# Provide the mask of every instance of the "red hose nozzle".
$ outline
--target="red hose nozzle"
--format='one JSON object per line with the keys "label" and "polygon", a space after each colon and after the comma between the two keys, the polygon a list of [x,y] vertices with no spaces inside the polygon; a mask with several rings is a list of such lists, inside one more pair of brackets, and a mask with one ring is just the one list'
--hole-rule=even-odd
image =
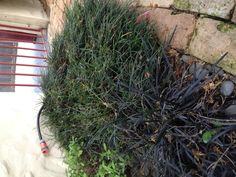
{"label": "red hose nozzle", "polygon": [[40,141],[41,152],[45,155],[47,155],[49,153],[49,149],[46,142],[43,140]]}

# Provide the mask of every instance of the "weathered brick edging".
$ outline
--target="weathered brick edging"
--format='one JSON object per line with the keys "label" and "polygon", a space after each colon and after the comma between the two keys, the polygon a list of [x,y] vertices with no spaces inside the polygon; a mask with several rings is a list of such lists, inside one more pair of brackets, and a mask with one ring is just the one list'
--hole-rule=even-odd
{"label": "weathered brick edging", "polygon": [[230,19],[231,17],[232,10],[234,10],[235,2],[235,0],[174,0],[174,7],[181,10],[185,10],[195,12],[202,14],[205,14],[221,18],[226,19]]}
{"label": "weathered brick edging", "polygon": [[[236,19],[235,0],[166,0],[166,4],[162,5],[160,0],[142,0],[137,3],[138,6],[152,7],[152,9],[146,13],[147,19],[156,26],[157,35],[161,42],[165,42],[171,34],[176,24],[177,27],[176,32],[170,45],[175,49],[184,50],[186,54],[189,54],[210,63],[214,63],[218,58],[226,52],[228,52],[228,54],[224,60],[219,64],[223,69],[232,74],[236,75],[236,23]],[[192,14],[193,11],[195,15]],[[165,8],[169,7],[169,9]]]}
{"label": "weathered brick edging", "polygon": [[[203,14],[228,20],[232,20],[232,22],[236,23],[236,12],[235,7],[236,3],[235,0],[134,0],[134,5],[139,7],[166,8],[172,8],[184,11],[193,12],[200,13],[198,14]],[[232,19],[232,17],[234,13],[234,17]],[[125,1],[129,1],[127,0],[122,0]]]}
{"label": "weathered brick edging", "polygon": [[190,45],[187,52],[192,55],[204,60],[207,62],[212,63],[216,62],[217,58],[223,54],[223,53],[228,52],[228,54],[223,61],[219,63],[219,67],[220,65],[225,70],[235,75],[236,73],[236,25],[232,25],[216,20],[215,20],[208,18],[199,18],[196,26],[195,33],[190,43]]}

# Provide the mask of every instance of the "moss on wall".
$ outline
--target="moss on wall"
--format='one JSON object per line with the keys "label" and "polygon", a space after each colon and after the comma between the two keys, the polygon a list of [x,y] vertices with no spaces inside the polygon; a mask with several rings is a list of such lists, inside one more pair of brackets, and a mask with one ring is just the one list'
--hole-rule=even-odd
{"label": "moss on wall", "polygon": [[174,6],[179,9],[188,10],[190,10],[191,6],[190,2],[188,1],[190,0],[174,0]]}
{"label": "moss on wall", "polygon": [[226,60],[220,64],[218,65],[220,66],[226,71],[234,75],[236,75],[236,63],[235,58],[227,58],[227,60]]}
{"label": "moss on wall", "polygon": [[217,25],[218,32],[219,31],[226,33],[236,29],[236,24],[232,24],[221,22],[219,22],[221,23]]}
{"label": "moss on wall", "polygon": [[[225,57],[218,65],[220,67],[225,71],[234,75],[236,75],[236,62],[235,57],[231,54],[228,53]],[[218,60],[221,55],[220,53],[216,54],[212,54],[210,58],[202,57],[201,58],[203,61],[213,64]]]}

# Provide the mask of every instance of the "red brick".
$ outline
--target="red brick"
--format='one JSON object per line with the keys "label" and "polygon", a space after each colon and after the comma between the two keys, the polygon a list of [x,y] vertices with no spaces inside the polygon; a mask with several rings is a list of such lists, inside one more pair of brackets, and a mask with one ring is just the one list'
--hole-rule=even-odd
{"label": "red brick", "polygon": [[196,21],[194,15],[188,14],[183,13],[174,15],[172,10],[157,8],[157,9],[149,11],[149,15],[148,16],[150,23],[152,23],[156,29],[156,33],[158,38],[161,42],[165,42],[169,39],[173,32],[176,26],[176,31],[172,40],[171,45],[173,48],[180,49],[187,49],[189,43],[192,37],[194,30]]}

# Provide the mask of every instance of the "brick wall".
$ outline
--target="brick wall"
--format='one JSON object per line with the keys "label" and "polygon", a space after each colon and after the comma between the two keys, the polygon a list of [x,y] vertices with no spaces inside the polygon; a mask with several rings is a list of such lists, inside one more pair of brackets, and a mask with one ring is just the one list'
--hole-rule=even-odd
{"label": "brick wall", "polygon": [[67,7],[71,5],[73,0],[41,0],[42,4],[43,4],[46,11],[49,16],[48,34],[48,38],[49,42],[51,42],[55,35],[60,32],[63,28],[64,24],[64,18],[66,6]]}

